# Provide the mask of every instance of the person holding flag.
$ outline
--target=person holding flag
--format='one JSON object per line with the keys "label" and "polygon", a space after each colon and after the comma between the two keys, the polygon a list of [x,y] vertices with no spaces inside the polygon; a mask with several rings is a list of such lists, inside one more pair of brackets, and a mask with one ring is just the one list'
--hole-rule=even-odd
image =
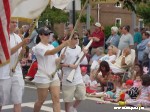
{"label": "person holding flag", "polygon": [[16,62],[17,64],[17,60],[19,57],[19,55],[21,51],[21,47],[24,45],[28,44],[30,40],[31,39],[27,38],[22,41],[20,37],[14,33],[17,25],[17,20],[11,18],[10,21],[10,45],[11,51],[10,64],[7,65],[3,68],[1,68],[2,73],[4,73],[0,78],[1,79],[0,82],[0,106],[1,104],[0,108],[2,108],[2,106],[9,103],[11,98],[11,100],[14,105],[14,112],[21,112],[21,106],[23,93],[24,87],[24,82],[23,78],[22,71],[20,63],[19,62],[14,70],[13,67],[14,69]]}
{"label": "person holding flag", "polygon": [[58,58],[57,52],[58,52],[64,47],[68,45],[70,40],[66,41],[58,47],[54,48],[53,45],[49,44],[50,33],[51,31],[46,27],[41,27],[38,31],[38,37],[36,38],[40,38],[40,42],[32,49],[37,59],[38,65],[38,69],[34,79],[33,82],[35,82],[35,84],[37,88],[38,99],[37,100],[35,103],[34,108],[34,112],[39,112],[48,94],[48,92],[50,92],[53,103],[53,111],[56,112],[60,112],[60,104],[59,100],[60,88],[60,82],[57,73],[56,73],[53,78],[52,74],[56,72],[54,71],[58,68],[56,66],[60,60],[60,58]]}
{"label": "person holding flag", "polygon": [[[63,59],[62,68],[64,74],[63,76],[62,83],[62,87],[63,99],[65,103],[65,111],[68,112],[77,112],[76,108],[78,107],[81,101],[85,99],[86,92],[85,85],[83,81],[81,72],[80,67],[79,65],[75,65],[74,63],[78,58],[81,52],[81,50],[80,46],[77,45],[79,37],[78,33],[74,33],[73,37],[72,37],[70,46],[67,47],[65,53],[64,52],[65,49],[64,48],[61,52],[61,56],[65,59]],[[68,81],[67,82],[67,77],[68,77],[70,73],[73,69],[76,69],[72,83]],[[73,101],[74,96],[76,99],[74,103],[72,107],[71,104]],[[83,49],[84,54],[87,53],[87,52],[88,51]],[[83,56],[81,60],[84,58]]]}

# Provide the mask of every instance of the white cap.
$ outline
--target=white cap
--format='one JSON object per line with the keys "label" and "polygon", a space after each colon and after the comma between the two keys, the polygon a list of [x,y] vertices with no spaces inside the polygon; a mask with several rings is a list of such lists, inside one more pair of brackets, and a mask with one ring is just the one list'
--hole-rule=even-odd
{"label": "white cap", "polygon": [[149,35],[150,35],[150,31],[146,31]]}
{"label": "white cap", "polygon": [[95,26],[100,27],[101,27],[101,25],[98,21],[97,23],[96,21]]}
{"label": "white cap", "polygon": [[117,33],[118,31],[118,27],[114,26],[110,28],[112,29],[110,30],[112,30]]}

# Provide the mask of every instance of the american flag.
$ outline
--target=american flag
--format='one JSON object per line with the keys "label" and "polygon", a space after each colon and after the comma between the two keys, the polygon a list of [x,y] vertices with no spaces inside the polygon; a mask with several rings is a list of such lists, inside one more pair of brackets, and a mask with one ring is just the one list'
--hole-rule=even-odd
{"label": "american flag", "polygon": [[0,66],[5,65],[3,64],[9,63],[10,57],[10,52],[9,37],[9,31],[10,15],[11,15],[9,0],[0,0]]}

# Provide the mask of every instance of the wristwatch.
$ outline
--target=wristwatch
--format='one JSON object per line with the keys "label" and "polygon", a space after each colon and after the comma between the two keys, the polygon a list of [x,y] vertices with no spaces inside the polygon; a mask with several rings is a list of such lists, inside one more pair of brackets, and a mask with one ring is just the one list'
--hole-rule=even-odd
{"label": "wristwatch", "polygon": [[70,67],[69,63],[67,67]]}

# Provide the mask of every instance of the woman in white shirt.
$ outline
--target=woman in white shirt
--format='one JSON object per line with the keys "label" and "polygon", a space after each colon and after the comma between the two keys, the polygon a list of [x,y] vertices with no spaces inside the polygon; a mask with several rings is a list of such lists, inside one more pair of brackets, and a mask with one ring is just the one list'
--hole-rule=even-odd
{"label": "woman in white shirt", "polygon": [[62,44],[56,48],[54,49],[55,48],[51,45],[49,43],[50,30],[48,28],[44,27],[43,27],[38,30],[40,31],[38,31],[41,42],[34,47],[33,46],[33,51],[37,59],[38,63],[38,69],[34,79],[33,82],[35,82],[35,84],[37,88],[38,99],[37,100],[35,103],[34,108],[34,112],[39,112],[41,107],[45,100],[48,94],[48,90],[50,93],[52,98],[53,104],[53,111],[56,112],[60,112],[60,104],[59,100],[60,86],[60,82],[58,77],[57,74],[52,77],[52,73],[54,73],[56,69],[56,64],[60,59],[57,55],[56,53],[58,52],[64,47],[68,45],[69,41],[67,41]]}

